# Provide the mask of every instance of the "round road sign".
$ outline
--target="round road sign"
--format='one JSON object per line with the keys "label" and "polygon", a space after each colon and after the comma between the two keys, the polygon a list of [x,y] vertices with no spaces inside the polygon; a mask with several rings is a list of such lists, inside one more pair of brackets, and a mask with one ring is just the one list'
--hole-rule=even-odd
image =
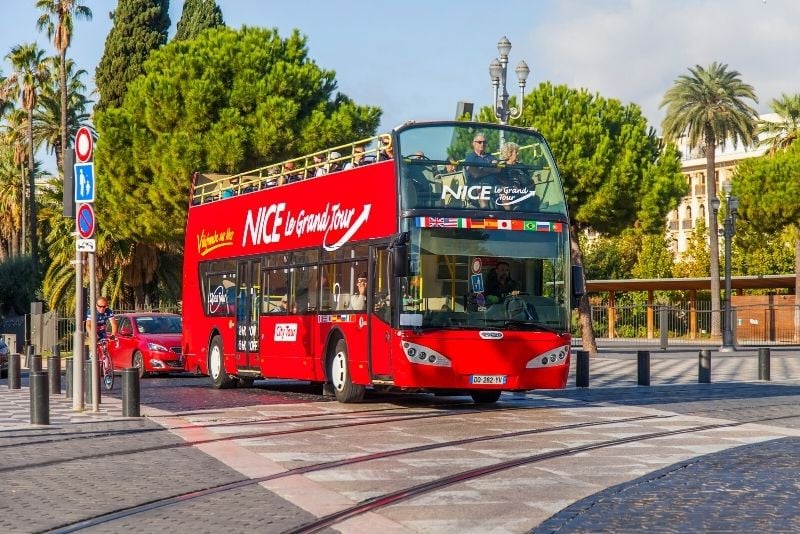
{"label": "round road sign", "polygon": [[92,237],[95,231],[95,224],[96,224],[94,212],[91,204],[85,203],[79,205],[77,212],[77,228],[80,238],[84,239],[88,239]]}
{"label": "round road sign", "polygon": [[87,162],[91,159],[93,146],[93,142],[91,133],[87,127],[80,127],[76,134],[74,142],[75,146],[75,155],[78,162]]}

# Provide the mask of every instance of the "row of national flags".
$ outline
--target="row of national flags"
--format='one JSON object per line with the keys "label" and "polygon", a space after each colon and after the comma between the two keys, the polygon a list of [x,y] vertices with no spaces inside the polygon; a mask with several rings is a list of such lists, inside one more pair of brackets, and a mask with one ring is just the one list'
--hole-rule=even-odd
{"label": "row of national flags", "polygon": [[416,217],[416,226],[423,228],[462,228],[496,230],[528,231],[547,232],[562,232],[564,223],[544,221],[477,218],[439,217]]}

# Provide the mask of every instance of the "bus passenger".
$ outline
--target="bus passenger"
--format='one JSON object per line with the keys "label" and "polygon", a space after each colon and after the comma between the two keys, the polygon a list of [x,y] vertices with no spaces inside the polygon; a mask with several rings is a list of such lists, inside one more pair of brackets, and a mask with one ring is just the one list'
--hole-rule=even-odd
{"label": "bus passenger", "polygon": [[364,160],[365,149],[363,145],[358,145],[353,148],[352,160],[344,165],[344,170],[348,170],[362,165]]}
{"label": "bus passenger", "polygon": [[270,313],[284,314],[288,313],[288,294],[284,294],[281,298],[281,300],[278,306],[273,308]]}
{"label": "bus passenger", "polygon": [[[483,133],[479,132],[475,134],[472,142],[473,150],[465,157],[464,162],[468,186],[483,186],[488,185],[487,176],[499,173],[498,169],[494,167],[499,161],[492,154],[486,152],[486,139]],[[487,199],[479,198],[479,206],[482,208],[488,208],[488,203]]]}
{"label": "bus passenger", "polygon": [[302,179],[300,175],[295,170],[295,163],[292,161],[287,161],[283,166],[283,171],[279,180],[279,185],[282,185],[286,183],[292,183],[298,181]]}
{"label": "bus passenger", "polygon": [[381,149],[378,156],[378,161],[383,161],[390,160],[394,158],[393,151],[393,147],[390,135],[384,135],[380,137],[381,143]]}
{"label": "bus passenger", "polygon": [[351,295],[349,305],[349,309],[354,310],[366,310],[366,302],[367,296],[366,292],[367,288],[367,272],[362,272],[357,279],[356,286],[357,292]]}
{"label": "bus passenger", "polygon": [[320,154],[315,154],[313,157],[313,165],[316,169],[314,172],[314,177],[319,177],[327,174],[327,168],[325,162],[326,160],[324,155]]}
{"label": "bus passenger", "polygon": [[341,154],[336,151],[332,151],[328,157],[328,162],[329,160],[327,171],[329,173],[337,172],[342,170],[342,166],[341,159]]}

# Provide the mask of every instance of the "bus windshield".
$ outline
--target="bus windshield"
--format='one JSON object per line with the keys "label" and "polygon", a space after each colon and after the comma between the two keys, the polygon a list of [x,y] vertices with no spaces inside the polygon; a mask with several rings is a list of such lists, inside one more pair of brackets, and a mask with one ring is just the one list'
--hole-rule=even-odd
{"label": "bus windshield", "polygon": [[402,209],[446,208],[451,209],[521,211],[566,215],[566,204],[562,187],[550,149],[542,136],[533,130],[486,124],[479,127],[469,122],[437,124],[415,124],[398,129]]}
{"label": "bus windshield", "polygon": [[421,216],[409,233],[410,275],[399,280],[403,299],[399,327],[439,328],[444,327],[469,327],[569,331],[570,305],[568,282],[565,278],[569,258],[568,231],[563,222],[510,221],[506,229],[436,227],[442,220]]}

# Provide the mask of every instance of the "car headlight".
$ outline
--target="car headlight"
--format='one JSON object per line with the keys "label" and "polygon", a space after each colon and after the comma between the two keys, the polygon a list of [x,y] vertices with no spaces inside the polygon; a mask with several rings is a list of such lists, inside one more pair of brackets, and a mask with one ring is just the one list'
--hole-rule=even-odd
{"label": "car headlight", "polygon": [[150,351],[163,352],[169,352],[167,348],[162,345],[156,343],[148,342],[147,346]]}

